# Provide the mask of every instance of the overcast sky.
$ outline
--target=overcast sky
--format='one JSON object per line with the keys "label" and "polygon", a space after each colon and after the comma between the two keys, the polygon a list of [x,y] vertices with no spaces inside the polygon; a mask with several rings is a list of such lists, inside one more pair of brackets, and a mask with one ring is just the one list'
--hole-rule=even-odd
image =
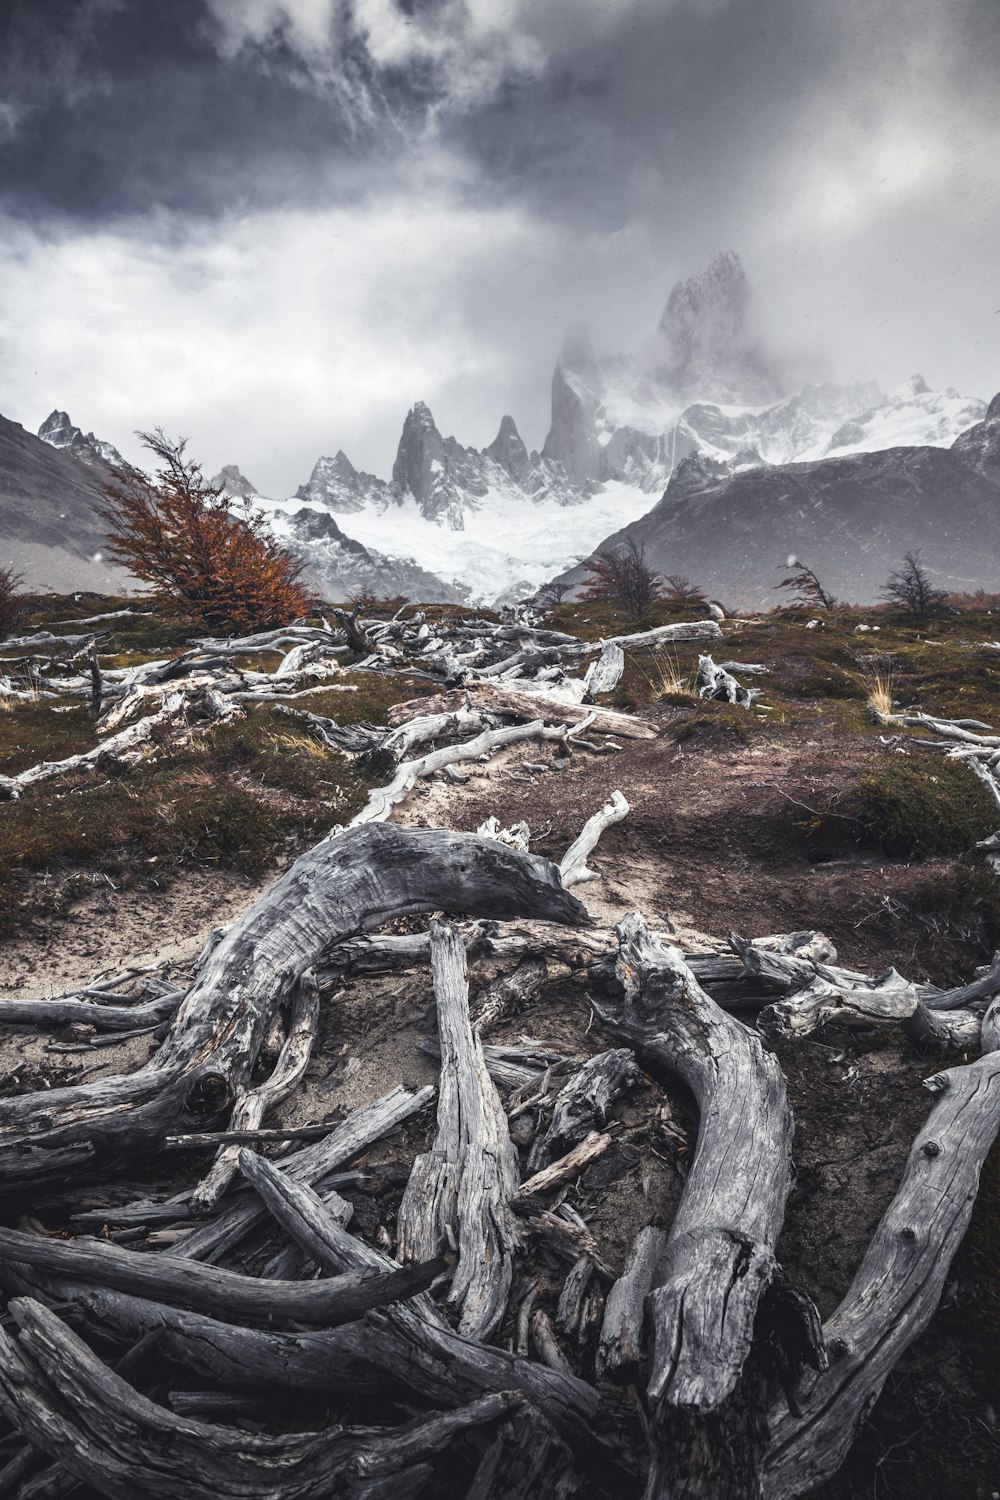
{"label": "overcast sky", "polygon": [[55,405],[138,460],[132,430],[157,424],[187,437],[208,471],[236,461],[265,494],[286,495],[306,479],[317,456],[342,447],[357,465],[387,474],[407,407],[424,398],[444,431],[481,447],[510,410],[530,447],[545,438],[550,373],[567,323],[584,316],[603,351],[638,346],[655,325],[672,282],[698,270],[721,248],[740,252],[769,338],[806,372],[898,383],[919,369],[932,385],[989,397],[1000,388],[1000,0],[0,0],[0,412],[34,429]]}

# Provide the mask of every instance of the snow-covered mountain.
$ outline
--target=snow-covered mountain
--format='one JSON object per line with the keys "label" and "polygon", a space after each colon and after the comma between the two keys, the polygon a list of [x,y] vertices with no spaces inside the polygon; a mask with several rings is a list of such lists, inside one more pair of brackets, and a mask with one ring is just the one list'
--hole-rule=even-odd
{"label": "snow-covered mountain", "polygon": [[952,390],[933,392],[920,375],[885,396],[876,382],[808,385],[796,392],[783,392],[776,362],[753,331],[752,298],[738,255],[725,251],[700,275],[674,285],[654,337],[638,353],[597,357],[585,329],[575,329],[568,335],[552,378],[552,424],[542,454],[560,463],[578,486],[618,481],[659,495],[676,465],[695,451],[738,467],[813,460],[826,454],[875,451],[906,443],[946,446],[985,413],[985,403]]}
{"label": "snow-covered mountain", "polygon": [[[885,581],[908,549],[917,547],[935,584],[950,591],[996,590],[1000,584],[1000,395],[996,396],[984,418],[948,445],[933,443],[887,446],[779,465],[733,466],[701,453],[689,455],[674,471],[663,498],[641,519],[606,540],[611,547],[631,540],[642,545],[651,567],[685,575],[725,603],[756,608],[773,606],[788,555],[807,561],[834,595],[850,601],[875,602]],[[581,580],[579,569],[560,580],[573,586]],[[895,411],[888,397],[888,425]]]}
{"label": "snow-covered mountain", "polygon": [[294,551],[301,553],[307,561],[306,578],[318,592],[330,600],[347,600],[363,592],[384,597],[404,596],[428,602],[460,602],[467,597],[467,591],[455,591],[433,572],[404,557],[388,557],[342,532],[328,505],[319,499],[303,503],[298,497],[282,502],[264,497],[236,464],[229,464],[209,481],[236,500],[249,499],[255,508],[262,511],[276,537]]}
{"label": "snow-covered mountain", "polygon": [[65,411],[53,410],[38,429],[38,437],[53,447],[69,451],[73,456],[93,466],[118,467],[124,463],[122,456],[113,444],[97,438],[93,432],[84,434],[81,429],[73,424]]}
{"label": "snow-covered mountain", "polygon": [[[440,432],[427,405],[418,400],[406,415],[390,478],[358,470],[342,450],[320,457],[291,500],[266,500],[232,464],[215,477],[232,495],[250,494],[264,507],[281,538],[305,552],[319,587],[340,596],[363,587],[386,593],[417,591],[422,598],[492,603],[528,594],[651,510],[678,466],[693,458],[716,478],[770,466],[882,451],[902,445],[947,447],[986,415],[985,403],[952,390],[932,391],[919,375],[886,395],[875,382],[784,389],[779,365],[757,331],[753,296],[738,255],[725,251],[699,274],[673,286],[656,327],[636,352],[599,354],[583,326],[569,331],[552,376],[550,429],[540,452],[528,450],[511,415],[504,415],[493,443],[478,450]],[[118,461],[116,450],[72,425],[65,413],[53,412],[39,435],[91,463]]]}

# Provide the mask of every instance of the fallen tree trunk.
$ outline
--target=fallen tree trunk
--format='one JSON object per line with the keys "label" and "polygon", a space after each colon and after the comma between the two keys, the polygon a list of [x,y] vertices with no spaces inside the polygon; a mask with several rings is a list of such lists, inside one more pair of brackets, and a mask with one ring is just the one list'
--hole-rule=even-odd
{"label": "fallen tree trunk", "polygon": [[621,1276],[616,1281],[608,1294],[595,1362],[597,1380],[610,1380],[623,1385],[637,1384],[642,1376],[647,1341],[645,1335],[647,1298],[654,1284],[659,1266],[667,1245],[668,1235],[665,1229],[650,1225],[640,1231]]}
{"label": "fallen tree trunk", "polygon": [[0,1184],[51,1179],[111,1154],[124,1158],[155,1145],[167,1135],[202,1129],[230,1110],[248,1090],[248,1080],[272,1016],[304,971],[338,940],[375,927],[396,914],[444,909],[506,917],[529,911],[578,925],[587,922],[585,910],[561,885],[555,867],[541,859],[471,835],[370,824],[326,840],[301,857],[211,948],[175,1017],[169,1035],[150,1063],[133,1074],[0,1101]]}
{"label": "fallen tree trunk", "polygon": [[221,1317],[261,1324],[299,1322],[331,1326],[352,1321],[371,1308],[411,1296],[425,1289],[446,1267],[441,1257],[391,1271],[350,1272],[320,1281],[265,1281],[169,1254],[137,1254],[97,1239],[81,1239],[72,1242],[0,1228],[0,1255],[13,1262],[33,1266],[67,1277]]}
{"label": "fallen tree trunk", "polygon": [[140,758],[148,749],[154,730],[166,725],[175,725],[182,721],[185,708],[185,695],[176,692],[169,695],[158,712],[130,726],[86,752],[55,762],[42,761],[12,777],[0,776],[0,799],[17,800],[24,790],[52,778],[76,772],[88,772],[99,768]]}
{"label": "fallen tree trunk", "polygon": [[448,693],[398,704],[389,710],[388,723],[398,727],[419,714],[452,712],[471,705],[472,711],[511,716],[527,720],[540,716],[545,720],[578,724],[587,719],[595,731],[636,739],[656,738],[657,730],[645,720],[613,710],[589,707],[557,698],[549,698],[543,693],[517,691],[513,686],[473,682],[465,688]]}
{"label": "fallen tree trunk", "polygon": [[595,1124],[603,1125],[613,1100],[639,1078],[634,1053],[627,1047],[602,1052],[588,1059],[556,1096],[550,1122],[545,1134],[536,1141],[529,1156],[528,1165],[530,1171],[536,1172],[561,1152],[583,1139]]}
{"label": "fallen tree trunk", "polygon": [[588,819],[576,840],[570,847],[560,863],[560,874],[564,885],[567,889],[576,884],[601,878],[598,873],[587,868],[587,860],[599,841],[606,828],[624,819],[630,811],[629,804],[620,790],[615,790],[602,808]]}
{"label": "fallen tree trunk", "polygon": [[[300,977],[293,992],[287,1034],[273,1071],[268,1079],[245,1094],[235,1105],[228,1128],[235,1132],[253,1131],[259,1126],[267,1113],[292,1094],[307,1070],[319,1021],[319,993],[312,970],[306,970]],[[240,1145],[226,1142],[221,1148],[210,1170],[194,1190],[189,1204],[192,1214],[203,1214],[214,1205],[237,1171]]]}
{"label": "fallen tree trunk", "polygon": [[612,691],[619,681],[625,669],[625,657],[621,646],[612,641],[603,644],[600,656],[591,663],[584,677],[585,696],[591,703],[598,694]]}
{"label": "fallen tree trunk", "polygon": [[[366,1357],[388,1376],[402,1381],[428,1399],[457,1405],[473,1395],[515,1389],[533,1402],[574,1447],[590,1450],[609,1463],[608,1447],[618,1448],[599,1394],[578,1378],[551,1371],[452,1331],[425,1296],[366,1317],[361,1347]],[[347,1269],[384,1268],[394,1263],[347,1232],[316,1196],[291,1183],[274,1165],[245,1153],[241,1163],[274,1215],[301,1248],[327,1272],[336,1275]],[[348,1330],[333,1330],[331,1339],[342,1338]]]}
{"label": "fallen tree trunk", "polygon": [[434,1471],[428,1464],[458,1434],[504,1419],[521,1400],[513,1394],[490,1396],[454,1412],[420,1419],[400,1428],[350,1430],[334,1425],[323,1432],[270,1437],[193,1421],[154,1404],[102,1364],[57,1317],[32,1299],[16,1299],[10,1306],[18,1328],[14,1337],[0,1330],[0,1401],[9,1420],[35,1444],[111,1500],[134,1500],[137,1492],[151,1500],[312,1500],[328,1500],[332,1492],[351,1500],[403,1500],[424,1490]]}
{"label": "fallen tree trunk", "polygon": [[924,1083],[936,1096],[935,1106],[912,1146],[897,1194],[880,1222],[845,1299],[822,1328],[831,1362],[799,1395],[799,1414],[778,1410],[771,1415],[772,1437],[767,1459],[766,1500],[791,1500],[813,1489],[839,1469],[863,1419],[900,1356],[924,1330],[938,1304],[951,1261],[965,1233],[974,1206],[981,1167],[1000,1129],[1000,1053],[992,1052],[973,1063],[936,1074]]}
{"label": "fallen tree trunk", "polygon": [[626,993],[621,1014],[600,1011],[612,1031],[626,1038],[646,1065],[679,1075],[694,1093],[701,1112],[697,1148],[648,1302],[654,1339],[647,1392],[654,1420],[654,1453],[647,1497],[652,1500],[693,1496],[753,1496],[759,1494],[765,1439],[766,1381],[751,1354],[759,1304],[778,1271],[774,1250],[791,1184],[792,1120],[780,1067],[754,1034],[718,1008],[699,986],[678,952],[653,940],[637,912],[619,924],[619,977]]}
{"label": "fallen tree trunk", "polygon": [[458,1258],[448,1302],[460,1311],[459,1332],[485,1340],[503,1317],[511,1286],[513,1254],[522,1232],[510,1209],[520,1178],[517,1152],[509,1137],[506,1114],[487,1071],[480,1043],[470,1024],[465,948],[454,927],[431,927],[431,960],[441,1048],[441,1069],[437,1136],[430,1152],[416,1159],[397,1215],[400,1259],[425,1260],[450,1239],[457,1244]]}
{"label": "fallen tree trunk", "polygon": [[365,806],[351,821],[352,828],[388,817],[396,805],[402,801],[418,780],[457,762],[476,760],[506,746],[534,739],[548,739],[563,740],[566,728],[547,728],[540,719],[533,722],[487,730],[473,739],[457,745],[444,747],[400,764],[392,781],[387,785],[371,792]]}

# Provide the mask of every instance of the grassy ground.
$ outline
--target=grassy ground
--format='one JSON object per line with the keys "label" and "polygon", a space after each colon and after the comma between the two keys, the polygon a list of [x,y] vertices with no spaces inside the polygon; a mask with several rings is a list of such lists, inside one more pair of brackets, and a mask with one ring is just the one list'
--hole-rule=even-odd
{"label": "grassy ground", "polygon": [[[0,810],[0,936],[13,933],[40,917],[66,910],[101,874],[121,888],[140,883],[160,887],[185,868],[215,866],[256,875],[352,816],[365,802],[370,780],[357,764],[327,750],[287,716],[264,704],[247,706],[245,716],[198,736],[182,749],[163,748],[155,759],[118,776],[88,771],[47,781]],[[77,698],[22,702],[0,714],[0,769],[9,776],[45,760],[54,762],[87,751],[98,742],[94,719]],[[302,707],[345,724],[384,723],[389,704],[428,690],[419,679],[387,679],[347,670],[335,689],[300,700]],[[101,624],[100,663],[107,669],[183,653],[196,631],[189,621],[145,615]],[[126,607],[128,601],[89,597],[81,601],[56,596],[37,600],[18,635],[33,627],[77,633],[67,621]],[[5,672],[26,685],[29,657],[24,649],[0,645]],[[239,663],[260,670],[274,669],[281,657],[276,653],[243,658]]]}

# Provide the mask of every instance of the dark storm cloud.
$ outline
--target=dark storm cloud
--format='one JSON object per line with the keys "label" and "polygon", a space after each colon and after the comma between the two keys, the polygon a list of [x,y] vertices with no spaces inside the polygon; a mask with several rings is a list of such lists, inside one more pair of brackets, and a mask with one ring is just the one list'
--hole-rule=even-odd
{"label": "dark storm cloud", "polygon": [[725,247],[741,252],[771,338],[811,367],[895,384],[920,367],[932,382],[989,395],[1000,385],[997,127],[1000,123],[1000,0],[557,0],[7,0],[0,13],[0,203],[10,214],[0,238],[0,411],[38,421],[56,402],[115,441],[158,421],[188,433],[209,464],[237,459],[262,487],[285,492],[301,482],[316,453],[344,446],[356,462],[385,471],[407,405],[422,397],[463,441],[489,442],[501,412],[511,408],[534,444],[544,436],[547,379],[567,320],[586,316],[604,349],[632,348],[652,329],[671,284]]}
{"label": "dark storm cloud", "polygon": [[16,0],[5,11],[0,96],[6,106],[6,141],[0,142],[0,187],[8,206],[34,219],[52,212],[86,220],[162,207],[203,215],[309,197],[318,187],[345,189],[347,173],[335,170],[346,147],[359,148],[337,97],[309,85],[301,60],[276,39],[265,60],[251,54],[221,61],[203,0],[106,0],[82,7],[71,0]]}

